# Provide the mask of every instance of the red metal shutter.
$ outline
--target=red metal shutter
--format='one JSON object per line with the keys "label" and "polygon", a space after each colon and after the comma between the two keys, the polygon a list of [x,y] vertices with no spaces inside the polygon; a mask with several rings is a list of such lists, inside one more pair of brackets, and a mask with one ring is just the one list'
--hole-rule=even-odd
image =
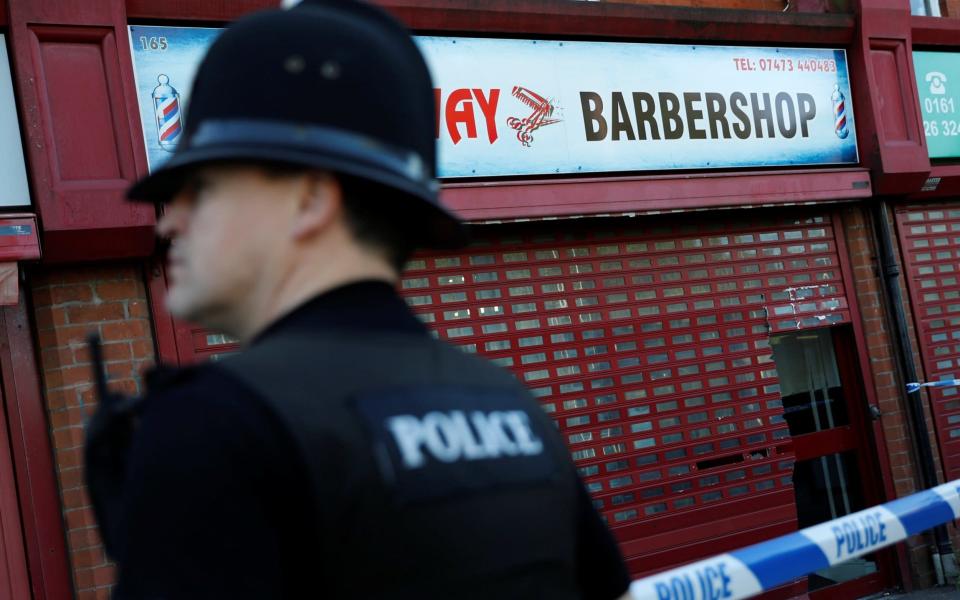
{"label": "red metal shutter", "polygon": [[770,332],[850,321],[832,226],[827,217],[733,223],[690,215],[682,220],[611,221],[602,229],[576,221],[491,227],[491,233],[464,252],[418,256],[410,263],[400,287],[407,301],[438,337],[514,371],[555,420],[600,511],[619,537],[634,574],[655,569],[796,528],[791,476],[793,461],[769,340]]}
{"label": "red metal shutter", "polygon": [[[960,210],[947,207],[908,208],[897,213],[897,223],[900,243],[906,266],[908,287],[911,299],[926,379],[932,381],[960,378],[960,286],[958,282],[958,261],[960,254]],[[957,387],[927,388],[932,407],[945,475],[948,480],[960,477],[960,392]]]}

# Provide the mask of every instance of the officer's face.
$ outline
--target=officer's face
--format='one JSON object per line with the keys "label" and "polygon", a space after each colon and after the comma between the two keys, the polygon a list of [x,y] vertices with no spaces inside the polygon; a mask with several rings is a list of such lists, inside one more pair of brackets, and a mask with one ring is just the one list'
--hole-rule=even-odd
{"label": "officer's face", "polygon": [[282,270],[285,233],[288,229],[293,180],[269,177],[256,168],[243,166],[211,166],[198,169],[179,193],[167,206],[158,224],[158,234],[171,240],[169,257],[167,307],[174,316],[237,335],[242,332],[244,324],[264,301],[276,279],[276,272]]}

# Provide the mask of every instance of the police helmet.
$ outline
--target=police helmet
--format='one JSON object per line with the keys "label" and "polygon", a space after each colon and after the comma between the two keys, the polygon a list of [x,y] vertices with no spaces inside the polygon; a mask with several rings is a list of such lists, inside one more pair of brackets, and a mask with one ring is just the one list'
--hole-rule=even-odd
{"label": "police helmet", "polygon": [[396,215],[418,247],[456,247],[464,242],[464,228],[458,220],[439,203],[437,182],[433,86],[425,61],[407,30],[382,9],[358,0],[305,0],[289,9],[257,12],[233,23],[215,40],[200,65],[194,81],[180,141],[169,160],[129,189],[128,198],[161,203],[174,197],[193,166],[224,161],[280,164],[320,169],[372,183],[382,194],[356,201],[373,202],[387,214]]}

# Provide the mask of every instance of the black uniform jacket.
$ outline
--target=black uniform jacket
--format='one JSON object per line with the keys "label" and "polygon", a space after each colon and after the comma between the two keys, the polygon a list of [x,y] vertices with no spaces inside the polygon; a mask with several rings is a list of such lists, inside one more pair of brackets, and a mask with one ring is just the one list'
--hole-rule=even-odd
{"label": "black uniform jacket", "polygon": [[[553,424],[526,395],[495,411],[403,408],[405,401],[430,403],[435,391],[373,392],[349,405],[357,424],[344,422],[343,429],[363,431],[369,451],[332,443],[324,456],[307,458],[287,425],[267,399],[221,364],[211,363],[173,371],[159,370],[148,376],[148,390],[130,452],[116,538],[111,540],[120,570],[115,599],[418,598],[617,598],[630,583],[616,544],[594,510]],[[253,349],[280,336],[339,335],[370,339],[395,336],[429,337],[429,333],[386,283],[360,282],[320,295],[271,325],[252,345]],[[325,410],[324,388],[312,390],[318,411]],[[465,427],[467,440],[455,446],[449,434]],[[401,407],[384,417],[384,402]],[[491,369],[491,378],[510,377]]]}

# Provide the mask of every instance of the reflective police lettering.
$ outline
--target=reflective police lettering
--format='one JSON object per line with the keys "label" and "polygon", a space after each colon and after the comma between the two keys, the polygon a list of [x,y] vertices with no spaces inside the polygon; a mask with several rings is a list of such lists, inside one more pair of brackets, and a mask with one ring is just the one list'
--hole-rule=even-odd
{"label": "reflective police lettering", "polygon": [[732,597],[732,592],[730,588],[731,579],[726,572],[726,566],[723,562],[699,568],[692,574],[684,573],[671,577],[669,582],[659,582],[655,584],[657,600],[719,600]]}
{"label": "reflective police lettering", "polygon": [[542,441],[535,437],[530,427],[528,415],[524,412],[520,411],[512,411],[505,413],[504,419],[507,425],[510,429],[522,454],[527,455],[536,455],[543,451],[543,445]]}
{"label": "reflective police lettering", "polygon": [[434,456],[434,457],[443,462],[453,462],[458,460],[463,447],[462,438],[457,435],[452,421],[446,414],[439,412],[430,412],[423,419],[423,428],[425,432],[426,445]]}
{"label": "reflective police lettering", "polygon": [[887,541],[886,530],[886,525],[883,521],[883,513],[877,512],[872,514],[862,515],[852,519],[846,520],[831,527],[836,544],[836,559],[856,553],[862,553],[866,550]]}
{"label": "reflective police lettering", "polygon": [[412,416],[402,415],[388,419],[387,424],[398,444],[403,458],[404,465],[408,468],[417,468],[423,464],[424,459],[418,448],[425,441],[419,420]]}
{"label": "reflective police lettering", "polygon": [[470,428],[465,415],[460,411],[454,411],[451,415],[451,419],[455,425],[458,433],[463,441],[463,451],[464,457],[470,460],[480,459],[485,457],[484,448],[479,444]]}
{"label": "reflective police lettering", "polygon": [[503,412],[493,412],[486,414],[478,411],[471,414],[471,422],[479,434],[481,440],[488,457],[495,458],[501,455],[514,456],[518,454],[519,450],[512,440],[508,437],[503,425]]}
{"label": "reflective police lettering", "polygon": [[408,469],[417,469],[425,464],[427,455],[440,462],[450,463],[462,460],[494,459],[504,456],[531,456],[541,454],[544,445],[531,429],[528,415],[522,411],[495,411],[488,413],[476,411],[467,415],[462,411],[432,411],[420,418],[410,415],[398,415],[387,418],[385,424],[397,443],[404,466]]}

